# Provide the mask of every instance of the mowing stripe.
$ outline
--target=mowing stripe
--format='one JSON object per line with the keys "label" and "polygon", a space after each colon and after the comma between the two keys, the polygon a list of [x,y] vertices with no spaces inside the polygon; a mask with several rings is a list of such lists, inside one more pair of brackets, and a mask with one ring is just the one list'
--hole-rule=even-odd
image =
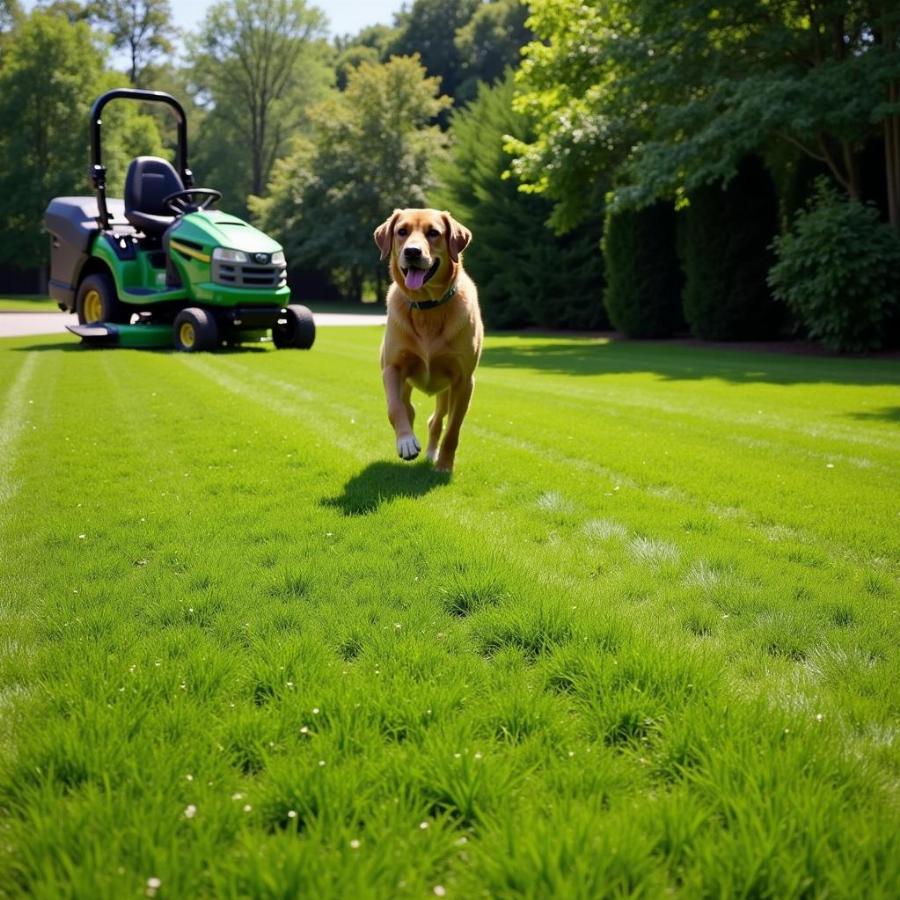
{"label": "mowing stripe", "polygon": [[25,426],[24,416],[26,403],[25,391],[35,369],[37,356],[30,352],[26,357],[8,391],[2,415],[0,415],[0,504],[6,504],[17,493],[19,486],[12,478],[16,455],[14,445]]}
{"label": "mowing stripe", "polygon": [[[239,395],[289,418],[300,419],[334,446],[361,461],[368,457],[364,444],[343,437],[348,423],[364,415],[360,410],[334,403],[319,403],[316,417],[304,417],[303,401],[322,397],[288,382],[263,374],[240,363],[218,357],[211,361],[195,356],[182,356],[181,360],[228,392]],[[670,506],[704,509],[716,516],[728,515],[767,545],[771,545],[771,523],[751,510],[740,508],[725,511],[681,488],[670,485],[643,485],[627,474],[586,459],[560,453],[558,449],[546,448],[527,440],[506,435],[473,423],[466,426],[466,432],[480,440],[539,459],[542,463],[578,470],[593,477],[609,480],[611,491],[626,488]],[[832,540],[823,545],[832,560],[847,560],[880,568],[883,561]],[[819,544],[820,538],[805,530],[793,526],[790,530],[793,539],[806,544]],[[444,516],[460,521],[460,513],[444,508]],[[223,368],[233,372],[234,376],[224,373]]]}
{"label": "mowing stripe", "polygon": [[[346,453],[361,456],[360,448],[356,442],[344,439],[337,431],[337,423],[329,424],[322,415],[324,406],[320,403],[315,415],[304,415],[304,408],[298,401],[315,399],[315,395],[294,385],[261,376],[251,378],[249,372],[237,365],[218,358],[214,364],[193,354],[183,354],[176,357],[184,364],[228,392],[239,396],[287,417],[302,419],[304,425],[319,434],[331,444]],[[293,402],[278,399],[272,392],[272,388],[281,393],[290,395]],[[241,376],[230,375],[224,370],[230,368]],[[352,416],[353,410],[343,407],[344,413]]]}

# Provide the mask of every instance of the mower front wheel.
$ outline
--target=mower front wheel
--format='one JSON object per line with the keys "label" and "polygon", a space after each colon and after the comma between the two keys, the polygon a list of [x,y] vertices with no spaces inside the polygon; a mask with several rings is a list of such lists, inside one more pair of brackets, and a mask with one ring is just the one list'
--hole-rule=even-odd
{"label": "mower front wheel", "polygon": [[200,308],[187,308],[178,313],[173,324],[173,337],[175,348],[180,351],[187,352],[193,352],[214,350],[219,345],[219,331],[215,318],[208,312]]}
{"label": "mower front wheel", "polygon": [[305,306],[298,304],[291,304],[286,307],[278,322],[272,327],[272,337],[274,345],[278,348],[292,348],[307,349],[311,348],[315,340],[316,332],[315,322],[311,311]]}
{"label": "mower front wheel", "polygon": [[114,282],[107,273],[98,272],[85,278],[79,286],[76,299],[76,309],[80,326],[107,322],[124,324],[129,322],[131,313],[118,298]]}

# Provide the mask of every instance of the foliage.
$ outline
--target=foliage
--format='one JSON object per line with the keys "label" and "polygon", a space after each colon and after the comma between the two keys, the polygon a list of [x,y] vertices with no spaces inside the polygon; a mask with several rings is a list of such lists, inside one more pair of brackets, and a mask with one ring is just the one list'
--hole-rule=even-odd
{"label": "foliage", "polygon": [[323,40],[325,25],[323,14],[302,0],[222,0],[208,10],[199,34],[188,42],[196,93],[208,110],[198,144],[198,164],[206,173],[206,180],[227,195],[230,209],[243,212],[248,194],[262,195],[276,161],[287,153],[291,139],[303,125],[305,106],[322,98],[331,79],[329,52]]}
{"label": "foliage", "polygon": [[464,61],[454,40],[457,31],[468,23],[483,0],[414,0],[411,6],[398,13],[395,21],[397,33],[389,48],[389,53],[393,55],[409,55],[418,54],[428,74],[440,78],[440,89],[446,95],[454,98],[464,78]]}
{"label": "foliage", "polygon": [[171,54],[174,49],[172,40],[178,32],[172,24],[172,10],[169,0],[94,0],[90,5],[92,20],[108,26],[113,48],[127,51],[130,59],[129,79],[133,85],[144,84],[145,69],[158,57]]}
{"label": "foliage", "polygon": [[520,61],[522,48],[535,36],[526,24],[528,9],[523,0],[495,0],[478,7],[467,23],[456,30],[455,45],[462,61],[463,79],[455,94],[457,102],[474,99],[479,83],[493,84],[503,79],[506,70],[517,66]]}
{"label": "foliage", "polygon": [[638,206],[731,178],[747,152],[761,152],[775,140],[784,140],[795,150],[822,160],[850,197],[859,195],[858,155],[864,141],[874,133],[884,133],[888,171],[900,156],[890,140],[900,108],[896,90],[900,67],[895,39],[897,11],[885,4],[855,0],[828,0],[804,5],[791,0],[738,0],[724,6],[716,0],[674,5],[666,0],[532,0],[532,25],[540,40],[529,45],[520,78],[522,95],[518,103],[540,116],[536,140],[515,146],[517,170],[527,182],[556,201],[555,221],[561,228],[576,224],[585,212],[580,187],[591,174],[615,172],[615,203]]}
{"label": "foliage", "polygon": [[[40,226],[46,204],[55,196],[90,193],[91,188],[87,179],[89,142],[88,121],[91,103],[100,93],[117,85],[120,77],[103,71],[101,41],[84,22],[70,23],[66,17],[35,11],[16,28],[0,69],[0,120],[17,125],[0,130],[0,158],[9,162],[0,168],[0,230],[5,235],[0,245],[0,260],[20,267],[39,266],[47,259],[47,239]],[[108,186],[111,197],[121,192],[128,161],[136,154],[161,152],[159,135],[153,119],[138,112],[132,104],[113,103],[104,114],[104,162],[108,170]]]}
{"label": "foliage", "polygon": [[452,147],[450,157],[438,170],[441,186],[434,203],[449,209],[472,230],[474,238],[465,255],[466,266],[477,284],[483,313],[488,326],[506,328],[533,325],[549,327],[591,329],[608,325],[602,304],[603,268],[599,244],[602,222],[598,220],[570,235],[558,238],[545,224],[551,206],[545,198],[520,192],[516,180],[502,178],[510,157],[503,150],[504,135],[528,136],[526,117],[511,110],[514,83],[510,77],[492,89],[482,85],[474,102],[451,117]]}
{"label": "foliage", "polygon": [[891,228],[879,221],[878,213],[873,207],[841,198],[821,180],[808,207],[797,215],[791,230],[775,240],[777,261],[771,271],[770,282],[776,296],[783,300],[805,326],[809,334],[831,350],[862,351],[880,348],[884,344],[888,323],[900,313],[900,240]]}
{"label": "foliage", "polygon": [[607,284],[604,302],[610,321],[616,329],[631,338],[649,338],[670,337],[683,323],[681,308],[682,276],[676,253],[676,217],[671,205],[662,201],[643,209],[607,213],[603,239],[603,250]]}
{"label": "foliage", "polygon": [[771,179],[758,158],[750,157],[740,164],[737,175],[724,188],[713,185],[702,187],[691,193],[689,206],[680,216],[684,233],[679,242],[685,276],[683,303],[684,316],[693,334],[701,339],[716,340],[762,339],[771,337],[778,331],[784,308],[772,301],[767,284],[767,274],[773,260],[769,246],[775,235],[778,219],[778,202]]}
{"label": "foliage", "polygon": [[360,296],[364,276],[381,271],[371,233],[396,207],[423,206],[434,183],[433,166],[443,150],[443,138],[432,122],[451,102],[439,93],[439,78],[428,77],[418,57],[395,57],[385,64],[364,63],[349,73],[347,89],[310,110],[311,136],[297,141],[291,154],[276,164],[266,198],[254,198],[250,207],[262,227],[280,238],[293,265],[341,271],[346,274],[345,289],[354,299]]}

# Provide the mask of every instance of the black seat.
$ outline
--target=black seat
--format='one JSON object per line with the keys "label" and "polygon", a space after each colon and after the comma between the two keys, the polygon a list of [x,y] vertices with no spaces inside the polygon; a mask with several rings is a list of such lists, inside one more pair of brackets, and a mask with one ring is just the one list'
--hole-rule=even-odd
{"label": "black seat", "polygon": [[156,157],[142,156],[136,158],[131,162],[126,176],[124,197],[125,215],[129,222],[149,236],[159,236],[175,221],[176,217],[170,208],[163,204],[164,198],[178,191],[184,190],[184,184],[173,166],[168,161]]}

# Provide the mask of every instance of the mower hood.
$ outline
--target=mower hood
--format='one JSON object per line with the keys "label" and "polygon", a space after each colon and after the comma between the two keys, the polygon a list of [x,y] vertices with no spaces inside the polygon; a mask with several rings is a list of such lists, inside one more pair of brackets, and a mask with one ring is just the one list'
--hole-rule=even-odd
{"label": "mower hood", "polygon": [[184,216],[181,223],[172,233],[173,238],[193,241],[202,245],[210,251],[218,247],[243,251],[248,254],[259,253],[270,255],[281,250],[281,245],[270,237],[237,217],[215,210],[190,213]]}

